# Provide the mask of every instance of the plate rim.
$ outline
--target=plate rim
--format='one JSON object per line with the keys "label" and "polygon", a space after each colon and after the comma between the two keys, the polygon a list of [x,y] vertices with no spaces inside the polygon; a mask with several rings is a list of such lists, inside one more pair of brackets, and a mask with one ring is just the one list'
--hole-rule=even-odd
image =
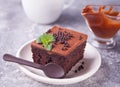
{"label": "plate rim", "polygon": [[[98,50],[87,42],[86,47],[87,45],[92,47],[92,49],[93,47],[98,56],[97,58],[99,59],[99,64],[98,64],[96,69],[95,70],[91,70],[93,71],[83,75],[70,78],[65,78],[61,79],[51,78],[40,76],[34,73],[33,73],[26,68],[22,65],[18,64],[18,65],[21,70],[22,71],[28,76],[38,81],[49,84],[60,85],[72,84],[80,82],[84,80],[85,80],[93,75],[97,72],[101,65],[101,56]],[[30,42],[31,42],[36,39],[33,39],[23,44],[18,50],[16,54],[17,57],[20,57],[20,53],[22,49],[26,46],[30,44]],[[80,78],[81,76],[81,80]]]}

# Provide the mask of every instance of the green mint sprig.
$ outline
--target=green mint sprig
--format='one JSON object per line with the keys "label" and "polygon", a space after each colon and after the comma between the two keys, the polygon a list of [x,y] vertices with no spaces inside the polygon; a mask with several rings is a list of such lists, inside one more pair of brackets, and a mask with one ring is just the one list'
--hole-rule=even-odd
{"label": "green mint sprig", "polygon": [[47,34],[45,33],[36,39],[36,43],[40,43],[43,44],[44,48],[49,51],[52,49],[52,42],[56,41],[55,40],[54,36],[51,34]]}

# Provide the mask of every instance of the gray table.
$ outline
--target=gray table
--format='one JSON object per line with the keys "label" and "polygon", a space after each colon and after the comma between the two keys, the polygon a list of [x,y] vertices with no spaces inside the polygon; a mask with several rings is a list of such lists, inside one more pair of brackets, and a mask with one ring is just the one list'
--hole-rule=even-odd
{"label": "gray table", "polygon": [[92,37],[92,33],[88,30],[88,28],[85,23],[83,18],[80,14],[80,12],[83,6],[87,4],[111,4],[109,3],[116,4],[120,4],[119,0],[76,0],[70,8],[64,11],[58,21],[50,25],[39,25],[39,27],[35,28],[33,22],[30,21],[25,15],[21,5],[20,0],[0,0],[0,87],[120,87],[120,37],[120,31],[115,37],[116,42],[117,40],[117,45],[114,49],[108,50],[102,50],[98,49],[102,57],[102,64],[99,70],[91,77],[87,79],[86,80],[75,84],[69,85],[58,86],[54,85],[50,85],[38,82],[32,79],[27,76],[21,71],[19,69],[17,65],[16,67],[16,64],[3,61],[2,58],[3,54],[6,53],[10,53],[14,55],[15,55],[20,46],[24,44],[25,42],[37,37],[38,36],[43,32],[47,30],[50,27],[54,25],[59,25],[65,27],[71,28],[78,31],[85,33],[89,35],[88,42],[90,42]]}

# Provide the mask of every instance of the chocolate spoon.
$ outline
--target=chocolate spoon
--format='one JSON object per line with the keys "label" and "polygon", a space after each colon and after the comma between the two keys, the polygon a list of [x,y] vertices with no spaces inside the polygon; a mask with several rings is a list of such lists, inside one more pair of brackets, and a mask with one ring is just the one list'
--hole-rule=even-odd
{"label": "chocolate spoon", "polygon": [[3,57],[4,60],[7,61],[14,62],[20,64],[25,65],[39,69],[43,70],[46,75],[47,76],[51,78],[59,78],[64,77],[65,73],[63,68],[59,65],[54,63],[49,63],[45,65],[41,65],[36,63],[25,60],[22,59],[9,54],[5,54]]}

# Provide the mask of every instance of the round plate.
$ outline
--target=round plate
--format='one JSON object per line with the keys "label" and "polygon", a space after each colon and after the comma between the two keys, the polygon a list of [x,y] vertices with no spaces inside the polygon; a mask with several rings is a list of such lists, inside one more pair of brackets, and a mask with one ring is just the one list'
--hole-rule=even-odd
{"label": "round plate", "polygon": [[[96,48],[95,48],[88,43],[87,42],[84,54],[84,56],[83,60],[80,60],[71,70],[66,76],[65,78],[58,79],[50,78],[46,76],[45,75],[42,70],[40,70],[33,68],[23,65],[19,65],[20,69],[26,74],[32,78],[36,80],[44,83],[53,84],[59,85],[70,84],[76,83],[84,80],[93,75],[99,68],[101,64],[101,57],[99,53]],[[31,41],[30,41],[26,43],[22,46],[21,47],[18,51],[16,55],[16,56],[30,61],[34,61],[32,60],[31,45]],[[79,67],[82,61],[84,61],[84,69],[83,69],[76,73],[74,72],[76,68],[77,69]]]}

